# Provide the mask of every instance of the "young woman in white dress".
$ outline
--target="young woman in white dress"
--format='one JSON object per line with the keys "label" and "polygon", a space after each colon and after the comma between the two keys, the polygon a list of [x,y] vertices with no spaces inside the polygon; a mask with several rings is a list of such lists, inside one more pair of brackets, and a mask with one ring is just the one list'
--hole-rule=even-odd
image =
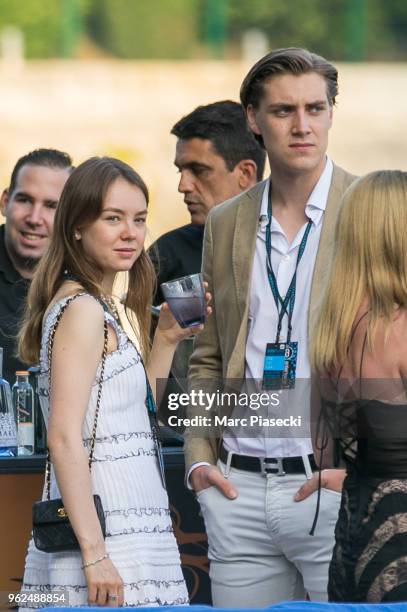
{"label": "young woman in white dress", "polygon": [[[51,244],[39,265],[31,286],[25,320],[20,339],[20,355],[26,363],[40,363],[39,392],[42,410],[48,425],[48,445],[52,463],[51,498],[61,497],[79,544],[79,550],[51,553],[38,551],[32,539],[29,544],[22,590],[26,596],[24,609],[54,605],[53,597],[27,597],[32,594],[64,593],[65,605],[149,606],[187,604],[188,598],[181,570],[178,550],[172,530],[167,495],[161,479],[155,438],[153,434],[146,404],[148,384],[146,374],[154,390],[156,380],[167,377],[174,352],[179,341],[202,328],[180,329],[165,304],[162,308],[153,344],[149,347],[150,309],[155,273],[144,249],[148,196],[147,188],[139,175],[123,162],[110,158],[92,158],[75,169],[67,181],[57,211]],[[125,306],[135,317],[140,350],[134,346],[122,329],[112,297],[116,273],[128,271],[129,284]],[[90,471],[88,463],[104,346],[104,320],[108,326],[107,352],[101,386],[101,397],[94,452]],[[93,494],[100,495],[106,520],[106,535],[104,539],[93,501]],[[49,364],[50,340],[55,323],[56,327]]]}

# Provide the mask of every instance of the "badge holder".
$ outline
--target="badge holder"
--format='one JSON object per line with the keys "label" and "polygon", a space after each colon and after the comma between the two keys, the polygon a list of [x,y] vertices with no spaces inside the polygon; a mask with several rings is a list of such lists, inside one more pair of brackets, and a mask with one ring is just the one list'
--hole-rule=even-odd
{"label": "badge holder", "polygon": [[267,343],[264,362],[262,388],[267,391],[274,390],[291,389],[295,387],[296,369],[298,346],[298,342],[276,342],[274,343]]}

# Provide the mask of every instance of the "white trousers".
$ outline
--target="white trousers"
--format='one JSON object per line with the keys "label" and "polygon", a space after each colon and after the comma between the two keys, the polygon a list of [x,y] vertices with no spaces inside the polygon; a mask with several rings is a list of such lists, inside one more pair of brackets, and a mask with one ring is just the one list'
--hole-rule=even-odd
{"label": "white trousers", "polygon": [[[249,608],[265,607],[286,600],[304,599],[306,592],[313,601],[327,601],[328,570],[334,543],[334,528],[337,520],[341,494],[322,488],[319,517],[314,536],[309,535],[315,513],[317,493],[313,494],[301,502],[293,502],[293,496],[305,480],[305,474],[280,476],[248,472],[231,468],[229,478],[238,491],[238,498],[234,500],[226,499],[214,486],[199,492],[198,496],[208,536],[209,546],[210,573],[213,603],[214,607]],[[225,467],[220,460],[217,465],[224,473]]]}

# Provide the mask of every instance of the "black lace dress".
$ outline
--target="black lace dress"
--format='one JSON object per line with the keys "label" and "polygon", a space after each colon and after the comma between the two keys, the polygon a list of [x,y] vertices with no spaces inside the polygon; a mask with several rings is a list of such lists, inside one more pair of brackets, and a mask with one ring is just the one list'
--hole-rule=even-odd
{"label": "black lace dress", "polygon": [[335,535],[335,545],[329,573],[328,595],[331,602],[380,602],[407,601],[407,404],[394,404],[376,400],[357,400],[349,402],[335,402],[322,400],[323,413],[333,441],[336,457],[344,460],[347,471]]}
{"label": "black lace dress", "polygon": [[347,474],[344,482],[341,504],[335,532],[335,544],[329,573],[328,596],[331,602],[365,602],[369,603],[407,601],[407,382],[401,374],[405,369],[406,333],[407,313],[402,309],[395,310],[395,316],[386,333],[379,329],[372,346],[367,340],[369,310],[362,307],[351,335],[346,363],[336,371],[319,378],[317,401],[312,403],[313,421],[317,423],[314,439],[319,464],[323,467],[345,467]]}

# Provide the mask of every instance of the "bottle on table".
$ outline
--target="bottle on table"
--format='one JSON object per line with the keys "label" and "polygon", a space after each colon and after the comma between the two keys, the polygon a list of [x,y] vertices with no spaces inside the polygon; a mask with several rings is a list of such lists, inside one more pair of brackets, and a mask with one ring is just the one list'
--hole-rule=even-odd
{"label": "bottle on table", "polygon": [[29,382],[29,371],[16,371],[16,381],[12,388],[12,393],[13,403],[17,418],[17,449],[18,455],[30,455],[34,454],[35,446],[35,426],[34,403],[34,396],[33,389]]}
{"label": "bottle on table", "polygon": [[40,366],[32,366],[28,368],[29,376],[29,382],[33,388],[34,398],[34,415],[35,437],[35,454],[45,454],[47,449],[47,432],[39,402],[38,391],[38,376],[40,372]]}
{"label": "bottle on table", "polygon": [[9,384],[3,377],[3,348],[0,346],[0,457],[12,457],[17,455],[17,441],[16,416],[13,407],[12,397]]}

